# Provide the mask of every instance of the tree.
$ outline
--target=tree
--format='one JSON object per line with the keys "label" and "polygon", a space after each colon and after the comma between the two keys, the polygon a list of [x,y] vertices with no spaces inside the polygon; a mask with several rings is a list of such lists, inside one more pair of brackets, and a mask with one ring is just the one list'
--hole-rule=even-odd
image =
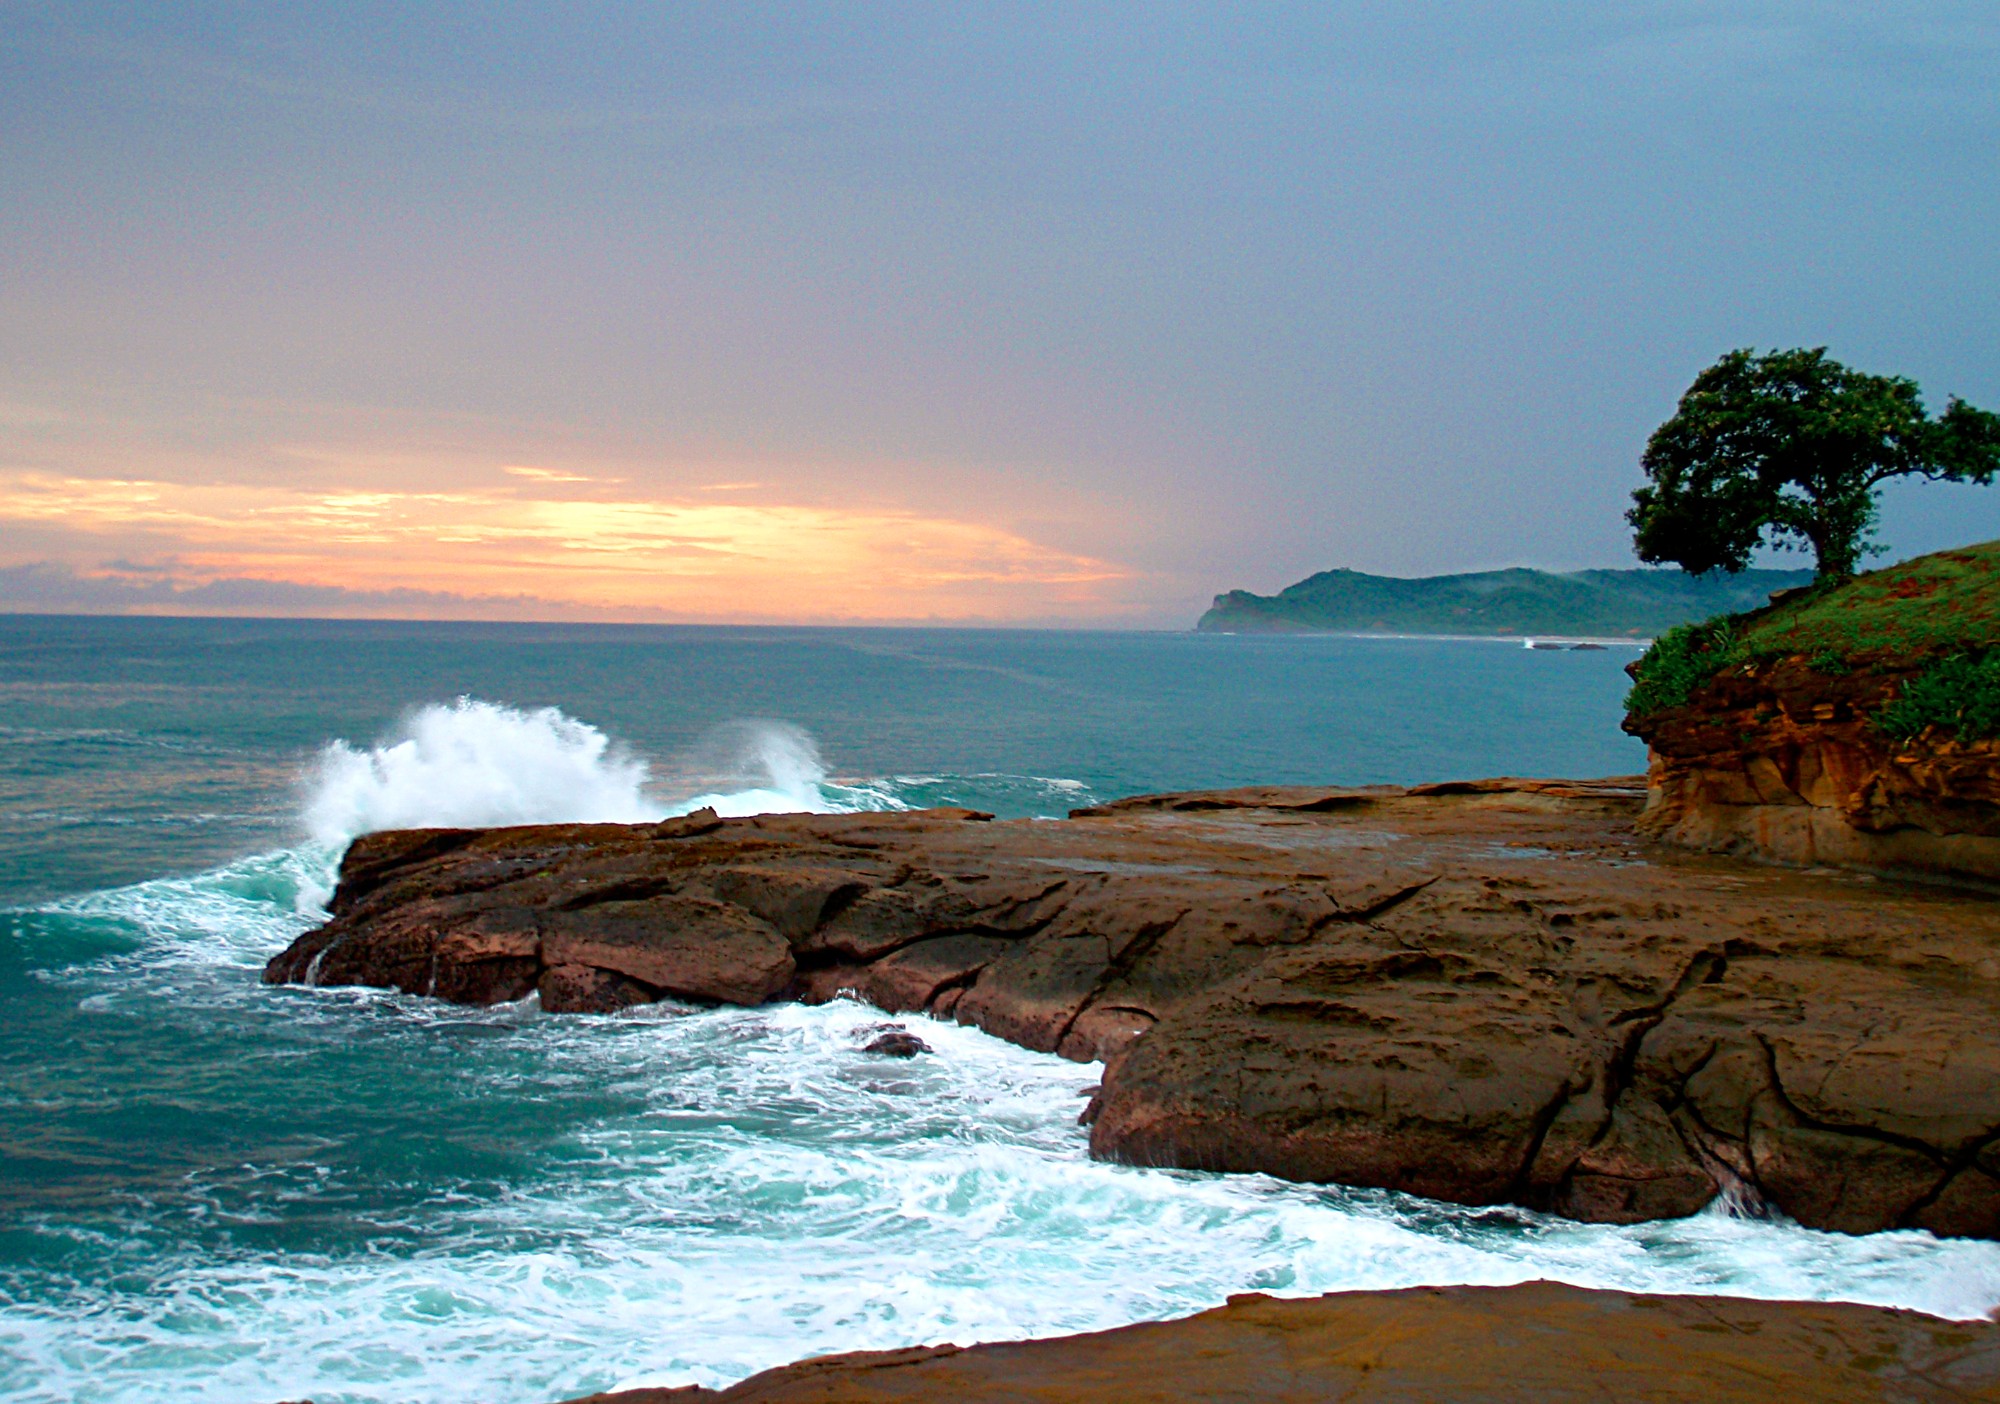
{"label": "tree", "polygon": [[1628,517],[1639,558],[1650,563],[1675,562],[1691,573],[1742,571],[1760,545],[1813,550],[1819,577],[1849,577],[1871,544],[1879,484],[1896,476],[1990,484],[2000,469],[2000,417],[1953,398],[1935,419],[1926,412],[1914,380],[1861,373],[1830,359],[1822,347],[1757,354],[1747,349],[1731,351],[1697,377],[1672,417],[1652,433],[1641,461],[1649,482],[1637,490]]}

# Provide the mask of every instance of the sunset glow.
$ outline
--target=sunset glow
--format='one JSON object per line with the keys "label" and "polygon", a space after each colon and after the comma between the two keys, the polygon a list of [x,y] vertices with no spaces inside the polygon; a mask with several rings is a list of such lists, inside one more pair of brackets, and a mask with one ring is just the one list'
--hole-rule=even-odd
{"label": "sunset glow", "polygon": [[903,511],[763,503],[645,500],[577,473],[511,468],[500,486],[478,490],[337,490],[69,477],[31,473],[0,474],[0,529],[53,531],[85,572],[119,577],[138,573],[185,587],[224,578],[285,582],[364,592],[410,590],[464,597],[530,599],[568,617],[715,620],[1009,619],[1065,611],[1100,612],[1104,587],[1129,575],[1110,563],[1048,548],[999,526]]}
{"label": "sunset glow", "polygon": [[[1049,30],[1019,14],[930,7],[802,20],[793,7],[613,7],[588,23],[564,11],[394,6],[394,24],[338,8],[141,3],[7,6],[7,139],[0,156],[0,613],[321,613],[474,619],[974,623],[1187,630],[1227,590],[1269,593],[1334,567],[1391,575],[1628,567],[1640,451],[1698,367],[1734,345],[1827,345],[1857,367],[1913,374],[1933,397],[2000,402],[1990,311],[1995,26],[1976,6],[1920,24],[1868,7],[1810,22],[1798,6],[1544,11],[1253,6],[1250,15],[1069,13]],[[1987,499],[1907,483],[1884,492],[1880,539],[1913,554],[1996,531]]]}

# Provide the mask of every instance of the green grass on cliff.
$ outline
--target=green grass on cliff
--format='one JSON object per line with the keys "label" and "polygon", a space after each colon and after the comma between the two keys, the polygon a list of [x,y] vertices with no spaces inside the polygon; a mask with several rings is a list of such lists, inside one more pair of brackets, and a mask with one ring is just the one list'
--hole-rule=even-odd
{"label": "green grass on cliff", "polygon": [[1636,665],[1627,710],[1639,716],[1685,704],[1702,685],[1725,669],[1799,656],[1823,675],[1921,670],[1876,721],[1888,734],[1906,738],[1936,724],[1966,739],[2000,734],[2000,540],[1922,556],[1836,584],[1813,586],[1764,609],[1681,626],[1662,635]]}
{"label": "green grass on cliff", "polygon": [[2000,736],[2000,649],[1982,655],[1956,654],[1940,660],[1906,684],[1900,695],[1873,718],[1878,729],[1896,740],[1910,740],[1935,726],[1965,742]]}
{"label": "green grass on cliff", "polygon": [[1876,663],[1902,668],[1913,660],[1989,648],[2000,643],[2000,540],[1917,557],[1831,587],[1818,587],[1743,619],[1740,644],[1749,659],[1802,655],[1811,660],[1843,663],[1851,669]]}

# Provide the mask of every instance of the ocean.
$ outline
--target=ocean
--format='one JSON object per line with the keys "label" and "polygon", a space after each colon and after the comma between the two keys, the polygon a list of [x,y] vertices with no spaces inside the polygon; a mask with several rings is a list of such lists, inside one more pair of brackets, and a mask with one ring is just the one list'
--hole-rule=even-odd
{"label": "ocean", "polygon": [[650,818],[712,802],[727,812],[963,804],[1026,818],[1135,792],[1248,783],[1408,782],[1494,774],[1599,775],[1641,770],[1644,751],[1616,728],[1631,650],[1536,652],[1505,642],[1025,631],[672,628],[0,617],[0,1399],[15,1401],[546,1401],[617,1386],[721,1382],[824,1350],[1059,1334],[1190,1312],[1247,1289],[1279,1293],[1550,1278],[1591,1286],[1852,1300],[1973,1318],[2000,1303],[2000,1246],[1904,1232],[1847,1238],[1715,1208],[1687,1220],[1630,1227],[1582,1226],[1510,1209],[1470,1210],[1379,1192],[1093,1164],[1075,1118],[1096,1070],[919,1020],[938,1056],[890,1064],[857,1051],[882,1016],[856,1005],[544,1017],[531,1003],[471,1010],[378,991],[263,987],[262,962],[317,919],[348,836],[403,824]]}

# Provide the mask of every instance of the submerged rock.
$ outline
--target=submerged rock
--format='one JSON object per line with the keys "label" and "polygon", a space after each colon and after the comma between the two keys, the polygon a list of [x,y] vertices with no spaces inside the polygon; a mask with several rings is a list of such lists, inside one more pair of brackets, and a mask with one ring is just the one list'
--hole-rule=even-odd
{"label": "submerged rock", "polygon": [[901,1029],[892,1029],[880,1034],[863,1047],[864,1052],[887,1057],[907,1059],[932,1052],[931,1047],[919,1037]]}
{"label": "submerged rock", "polygon": [[950,1400],[973,1404],[1125,1404],[1186,1400],[1277,1401],[1338,1400],[1359,1404],[1424,1401],[1712,1401],[1722,1404],[1765,1404],[1773,1398],[1829,1402],[2000,1400],[2000,1326],[1853,1305],[1630,1294],[1539,1282],[1510,1287],[1421,1288],[1284,1300],[1249,1293],[1193,1317],[1044,1340],[828,1355],[761,1373],[726,1389],[645,1389],[598,1395],[571,1404],[916,1404]]}
{"label": "submerged rock", "polygon": [[1085,1115],[1100,1158],[1390,1188],[1467,1204],[1510,1203],[1592,1221],[1626,1222],[1692,1213],[1724,1191],[1816,1227],[1861,1232],[1898,1226],[2000,1238],[2000,905],[1980,894],[1786,870],[1648,845],[1635,831],[1640,783],[1496,780],[1400,789],[1261,789],[1140,797],[1053,822],[994,823],[968,811],[752,818],[657,826],[575,825],[368,835],[349,849],[329,924],[302,936],[266,969],[272,983],[374,984],[480,1004],[541,992],[544,1009],[606,1009],[656,997],[738,1004],[857,996],[890,1013],[921,1012],[1107,1068]]}

